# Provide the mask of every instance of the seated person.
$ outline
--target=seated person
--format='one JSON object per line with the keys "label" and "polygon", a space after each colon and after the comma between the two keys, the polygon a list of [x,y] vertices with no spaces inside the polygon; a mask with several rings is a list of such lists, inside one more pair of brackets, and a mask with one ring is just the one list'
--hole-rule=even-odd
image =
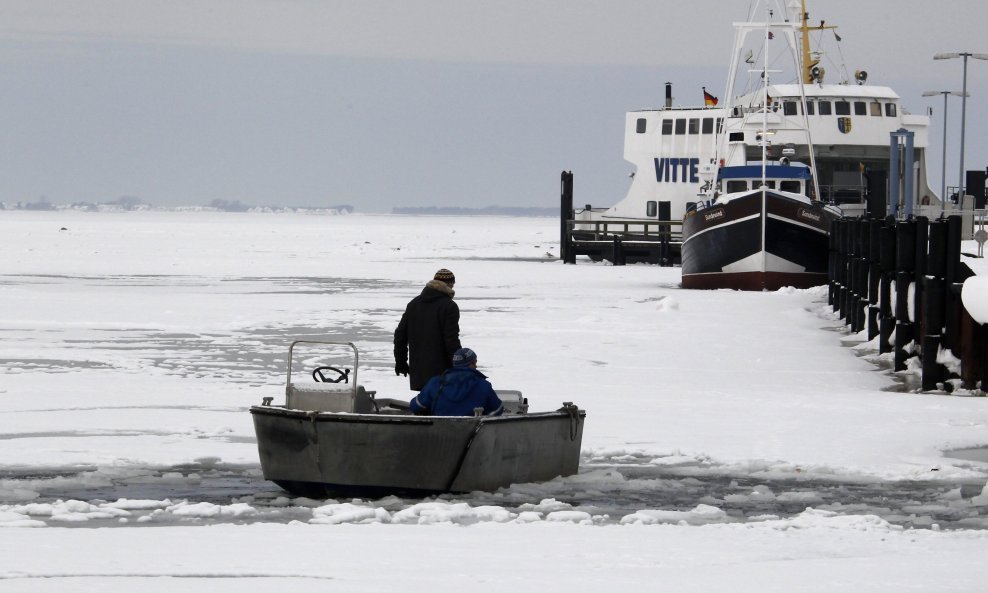
{"label": "seated person", "polygon": [[482,408],[485,415],[497,416],[503,413],[502,403],[484,374],[477,370],[477,356],[470,348],[462,348],[453,353],[453,367],[430,379],[419,394],[409,402],[412,413],[423,413],[436,416],[474,416],[474,408]]}

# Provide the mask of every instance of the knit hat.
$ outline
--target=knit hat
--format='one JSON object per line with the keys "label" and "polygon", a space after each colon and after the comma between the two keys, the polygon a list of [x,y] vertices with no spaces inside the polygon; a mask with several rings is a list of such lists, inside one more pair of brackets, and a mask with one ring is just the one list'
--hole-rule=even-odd
{"label": "knit hat", "polygon": [[477,355],[472,349],[466,348],[459,348],[454,354],[452,359],[454,367],[466,367],[473,363],[475,363],[477,359]]}
{"label": "knit hat", "polygon": [[455,277],[453,273],[447,269],[443,268],[438,270],[434,276],[434,280],[442,281],[447,284],[452,286],[455,282]]}

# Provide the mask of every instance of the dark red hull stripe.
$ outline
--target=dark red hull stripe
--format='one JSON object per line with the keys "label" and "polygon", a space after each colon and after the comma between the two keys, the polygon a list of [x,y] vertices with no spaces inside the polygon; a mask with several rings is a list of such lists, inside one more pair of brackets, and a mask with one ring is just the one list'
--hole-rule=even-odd
{"label": "dark red hull stripe", "polygon": [[683,275],[681,287],[691,289],[730,289],[750,291],[768,290],[772,291],[789,286],[797,288],[808,288],[826,284],[828,279],[827,274],[787,273],[778,272],[742,272],[738,273],[726,273]]}

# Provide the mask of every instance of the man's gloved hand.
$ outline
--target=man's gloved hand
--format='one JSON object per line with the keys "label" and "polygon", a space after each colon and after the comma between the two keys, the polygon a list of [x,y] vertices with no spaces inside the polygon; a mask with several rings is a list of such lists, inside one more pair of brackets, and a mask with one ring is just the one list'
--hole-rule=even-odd
{"label": "man's gloved hand", "polygon": [[407,376],[410,370],[407,362],[403,361],[396,361],[395,367],[395,371],[396,375],[402,375]]}

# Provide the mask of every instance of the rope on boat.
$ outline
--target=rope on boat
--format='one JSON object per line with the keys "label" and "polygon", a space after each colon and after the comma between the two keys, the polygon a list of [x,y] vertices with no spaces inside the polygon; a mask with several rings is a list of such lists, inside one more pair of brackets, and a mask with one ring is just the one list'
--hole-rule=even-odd
{"label": "rope on boat", "polygon": [[562,407],[558,411],[566,413],[569,417],[570,421],[570,440],[574,441],[578,433],[579,425],[579,408],[571,402],[564,402]]}
{"label": "rope on boat", "polygon": [[453,486],[461,472],[469,451],[477,435],[480,431],[484,424],[483,419],[478,417],[475,427],[466,444],[451,478],[447,484],[446,491],[452,491]]}

